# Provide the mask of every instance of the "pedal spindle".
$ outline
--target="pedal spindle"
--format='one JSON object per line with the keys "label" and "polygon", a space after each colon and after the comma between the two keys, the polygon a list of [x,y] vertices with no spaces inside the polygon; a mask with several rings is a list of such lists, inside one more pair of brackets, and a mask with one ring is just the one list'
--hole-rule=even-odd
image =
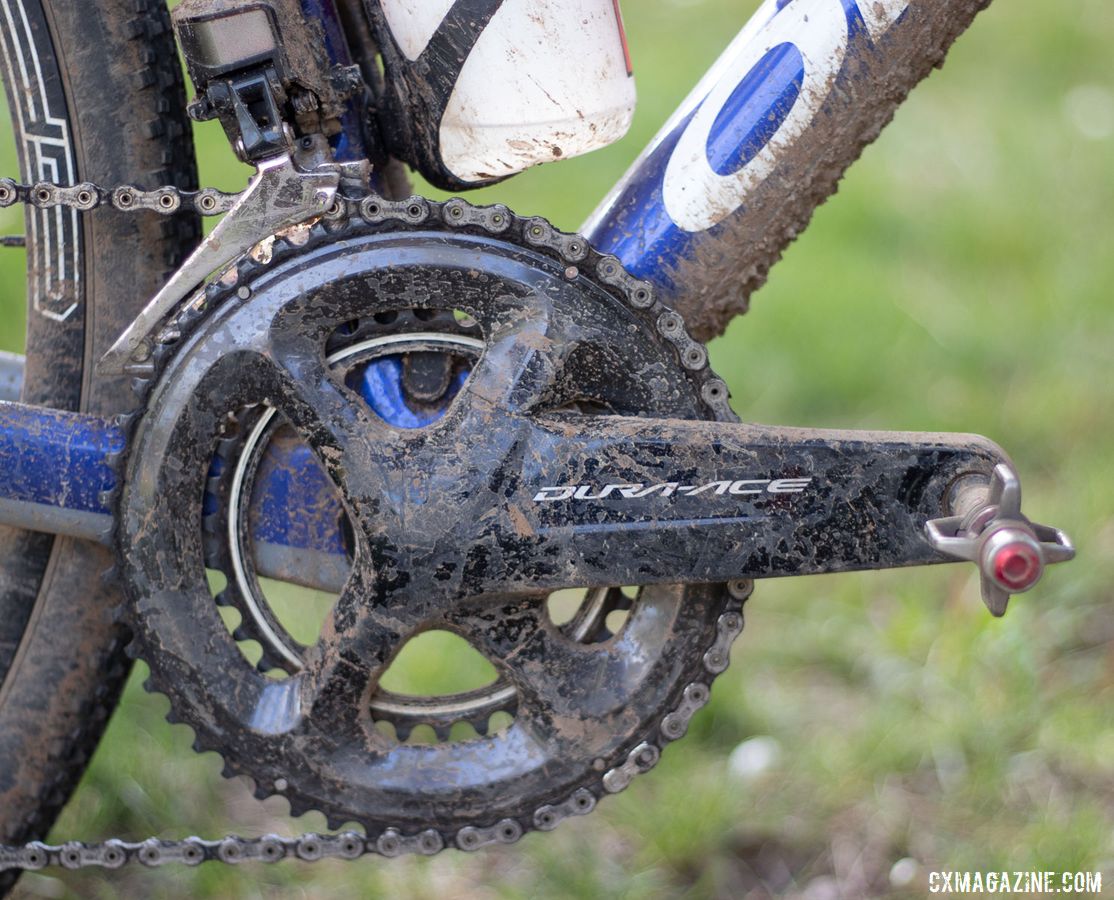
{"label": "pedal spindle", "polygon": [[1000,463],[995,469],[989,484],[977,478],[959,486],[951,505],[959,514],[927,521],[925,527],[927,538],[934,548],[948,556],[973,562],[979,567],[983,599],[993,616],[1004,615],[1011,594],[1026,592],[1038,583],[1047,565],[1072,559],[1076,553],[1070,540],[1060,529],[1032,522],[1021,513],[1021,487],[1017,474],[1008,466]]}

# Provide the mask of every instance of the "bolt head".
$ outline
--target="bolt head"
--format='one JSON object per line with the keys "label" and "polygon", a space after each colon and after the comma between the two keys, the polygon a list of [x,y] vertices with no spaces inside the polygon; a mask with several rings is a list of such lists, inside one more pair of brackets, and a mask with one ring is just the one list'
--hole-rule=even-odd
{"label": "bolt head", "polygon": [[1012,593],[1021,593],[1033,587],[1043,574],[1044,562],[1040,547],[1032,535],[1019,528],[1003,528],[991,534],[985,544],[982,556],[982,567],[984,574],[1003,590]]}
{"label": "bolt head", "polygon": [[995,580],[1003,587],[1009,590],[1023,591],[1032,587],[1040,577],[1042,570],[1042,562],[1039,555],[1026,543],[1017,542],[1001,548],[995,556],[993,561]]}

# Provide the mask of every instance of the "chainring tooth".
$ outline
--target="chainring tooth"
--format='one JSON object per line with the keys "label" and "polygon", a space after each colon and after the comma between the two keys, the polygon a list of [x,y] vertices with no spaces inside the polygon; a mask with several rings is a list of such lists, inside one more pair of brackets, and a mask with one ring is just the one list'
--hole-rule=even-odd
{"label": "chainring tooth", "polygon": [[[263,674],[277,669],[291,674],[295,671],[291,663],[279,653],[275,653],[269,641],[252,616],[248,602],[237,585],[229,557],[230,551],[226,538],[228,522],[222,514],[226,509],[231,488],[228,478],[247,432],[262,410],[257,407],[247,407],[229,412],[225,425],[226,433],[215,444],[214,463],[206,482],[207,499],[212,498],[210,510],[202,515],[203,545],[206,568],[221,572],[227,583],[214,596],[215,605],[236,610],[241,620],[232,633],[237,643],[252,641],[261,646],[261,656],[255,664],[256,670]],[[213,467],[219,469],[214,475]]]}
{"label": "chainring tooth", "polygon": [[[149,373],[135,379],[136,394],[147,403],[152,388],[178,349],[220,306],[252,297],[250,284],[257,274],[297,254],[317,249],[353,227],[352,216],[358,227],[382,228],[392,232],[437,229],[495,236],[578,266],[569,269],[569,278],[596,272],[596,282],[640,315],[653,321],[656,332],[674,347],[679,368],[695,384],[710,418],[736,420],[727,402],[727,387],[708,370],[706,351],[689,337],[679,316],[664,307],[647,284],[631,277],[611,257],[601,257],[580,236],[564,234],[549,226],[549,240],[535,242],[526,237],[527,225],[503,207],[476,207],[459,198],[443,203],[416,198],[395,202],[376,197],[344,198],[344,214],[313,226],[307,242],[276,238],[272,256],[266,263],[245,256],[178,310],[162,331],[169,339],[155,346]],[[713,639],[699,657],[689,660],[672,693],[674,699],[654,717],[647,733],[585,773],[583,783],[556,796],[533,796],[518,815],[451,828],[436,822],[427,827],[402,827],[373,819],[362,822],[368,833],[363,849],[373,849],[386,857],[412,851],[427,855],[451,845],[471,850],[492,842],[512,843],[528,829],[551,830],[565,817],[590,813],[602,795],[624,789],[635,776],[655,766],[663,745],[675,739],[680,718],[686,728],[693,713],[706,702],[711,680],[726,667],[726,653],[742,626],[742,601],[723,593]],[[256,778],[250,763],[232,756],[225,760],[225,775],[245,775],[254,781],[256,796],[285,796],[295,817],[313,809],[324,812],[332,829],[355,817],[301,793],[293,783]],[[146,629],[133,594],[129,611],[136,624],[138,654],[152,664],[152,676],[146,686],[174,698],[175,690],[156,671],[158,643]],[[632,601],[614,589],[595,635],[603,639],[610,635],[603,623],[610,611],[632,608]],[[228,750],[185,715],[196,731],[195,749],[223,754]],[[237,605],[236,597],[225,588],[213,602]],[[487,733],[490,717],[469,722],[481,736]],[[127,542],[118,540],[121,567],[128,570]],[[144,420],[129,421],[129,447]],[[235,452],[236,434],[225,436],[224,451]],[[206,542],[207,559],[217,561],[216,542]],[[250,628],[241,627],[244,639],[257,639]],[[438,737],[452,729],[441,723]],[[143,859],[129,848],[125,857]],[[219,490],[219,477],[207,483]],[[709,665],[708,654],[713,654],[715,666]],[[699,684],[695,700],[691,688]]]}

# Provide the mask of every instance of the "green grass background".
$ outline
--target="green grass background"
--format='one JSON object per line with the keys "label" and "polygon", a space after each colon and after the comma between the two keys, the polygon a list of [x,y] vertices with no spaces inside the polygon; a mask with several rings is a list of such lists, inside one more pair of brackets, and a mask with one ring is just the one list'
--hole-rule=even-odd
{"label": "green grass background", "polygon": [[[1114,13],[1108,0],[997,0],[955,47],[944,69],[921,86],[774,271],[749,313],[711,346],[713,364],[732,386],[734,408],[747,420],[798,425],[980,432],[1006,446],[1022,474],[1030,513],[1067,529],[1078,542],[1078,561],[1051,571],[1034,593],[1015,599],[1005,620],[994,620],[983,610],[971,566],[759,583],[731,664],[685,740],[669,748],[657,770],[589,817],[496,851],[391,861],[370,857],[353,864],[222,867],[33,875],[21,882],[24,896],[225,896],[518,897],[764,896],[773,887],[808,897],[922,896],[929,869],[1102,869],[1114,894],[1114,430],[1114,308]],[[143,693],[138,670],[88,774],[54,832],[54,838],[283,832],[322,828],[319,816],[289,820],[280,801],[256,804],[243,784],[222,780],[217,756],[193,754],[189,729],[165,724],[166,700]],[[613,148],[526,174],[481,195],[574,229],[729,38],[753,4],[717,0],[627,0],[626,13],[642,99],[631,135]],[[203,182],[230,189],[243,185],[218,128],[199,129]],[[0,347],[17,350],[24,323],[18,286],[0,301]],[[769,765],[748,775],[727,763],[738,744],[757,737]],[[6,286],[19,272],[9,256],[3,270]],[[898,859],[912,881],[889,877]],[[19,230],[19,217],[3,214],[4,230]]]}

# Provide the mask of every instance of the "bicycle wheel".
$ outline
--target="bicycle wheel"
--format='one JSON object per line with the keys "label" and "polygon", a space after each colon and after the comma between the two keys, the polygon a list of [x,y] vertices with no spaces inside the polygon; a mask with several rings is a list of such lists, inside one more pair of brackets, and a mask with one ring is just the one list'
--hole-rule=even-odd
{"label": "bicycle wheel", "polygon": [[[195,186],[196,176],[182,81],[167,10],[161,0],[82,0],[0,0],[0,57],[22,180],[79,183]],[[44,836],[81,776],[111,712],[127,672],[121,630],[111,619],[118,592],[103,578],[112,561],[106,548],[80,541],[0,528],[0,842],[18,843]],[[109,208],[90,212],[26,209],[28,326],[22,398],[26,402],[107,416],[135,405],[126,381],[94,376],[94,364],[200,235],[196,216],[162,217],[154,213],[123,215]],[[0,894],[13,882],[0,875]]]}

